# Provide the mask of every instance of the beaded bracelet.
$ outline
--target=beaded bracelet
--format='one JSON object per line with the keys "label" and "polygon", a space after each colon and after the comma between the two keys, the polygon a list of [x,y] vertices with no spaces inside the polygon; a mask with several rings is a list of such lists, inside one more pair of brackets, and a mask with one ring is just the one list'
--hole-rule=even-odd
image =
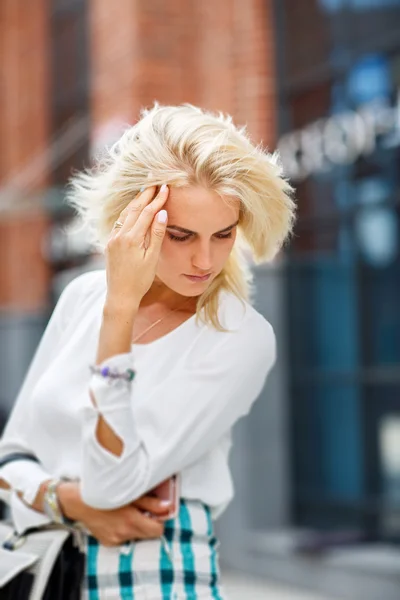
{"label": "beaded bracelet", "polygon": [[112,370],[111,368],[107,366],[101,367],[93,365],[90,365],[90,371],[94,374],[98,375],[110,380],[122,380],[128,383],[132,382],[135,376],[135,371],[132,369],[126,369],[125,371],[121,372],[116,369]]}

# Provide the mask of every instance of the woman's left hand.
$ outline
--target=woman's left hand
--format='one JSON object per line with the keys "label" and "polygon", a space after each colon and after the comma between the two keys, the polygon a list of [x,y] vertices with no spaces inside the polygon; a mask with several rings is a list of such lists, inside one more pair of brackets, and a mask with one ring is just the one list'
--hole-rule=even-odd
{"label": "woman's left hand", "polygon": [[145,495],[128,505],[112,510],[100,510],[87,505],[82,499],[79,482],[75,481],[61,482],[57,488],[58,498],[62,512],[65,516],[86,526],[91,533],[106,545],[118,545],[130,539],[152,539],[162,535],[163,529],[162,522],[168,518],[171,505],[151,496]]}

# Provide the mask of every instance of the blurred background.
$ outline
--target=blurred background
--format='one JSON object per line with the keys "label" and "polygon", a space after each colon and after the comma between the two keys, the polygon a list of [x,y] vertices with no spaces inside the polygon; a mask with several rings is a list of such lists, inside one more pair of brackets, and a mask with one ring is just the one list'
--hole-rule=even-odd
{"label": "blurred background", "polygon": [[221,558],[233,598],[335,598],[345,600],[391,600],[400,598],[400,268],[399,252],[400,156],[400,0],[134,0],[0,0],[0,180],[0,430],[4,424],[36,347],[62,287],[80,272],[103,266],[102,257],[92,252],[85,232],[73,232],[74,215],[64,201],[65,185],[73,169],[90,165],[93,156],[116,140],[125,126],[136,121],[140,108],[156,101],[165,104],[189,103],[232,114],[237,125],[246,124],[253,139],[272,150],[279,148],[286,173],[295,187],[298,201],[298,220],[292,242],[272,265],[255,268],[256,306],[274,325],[279,345],[279,360],[250,416],[236,427],[231,463],[236,484],[236,498],[220,520]]}

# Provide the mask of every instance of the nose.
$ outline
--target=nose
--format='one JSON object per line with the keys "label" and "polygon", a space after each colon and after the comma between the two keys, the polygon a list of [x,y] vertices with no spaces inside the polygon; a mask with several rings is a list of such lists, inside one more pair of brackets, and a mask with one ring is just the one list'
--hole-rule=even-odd
{"label": "nose", "polygon": [[204,271],[206,273],[211,271],[212,264],[211,249],[209,243],[203,243],[197,247],[192,257],[192,263],[194,267],[200,271]]}

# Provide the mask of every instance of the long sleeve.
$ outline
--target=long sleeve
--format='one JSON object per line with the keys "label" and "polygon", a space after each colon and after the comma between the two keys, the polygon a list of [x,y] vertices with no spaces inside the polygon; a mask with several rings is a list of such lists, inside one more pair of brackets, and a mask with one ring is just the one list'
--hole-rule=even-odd
{"label": "long sleeve", "polygon": [[[90,388],[95,396],[97,407],[86,406],[83,413],[83,446],[81,492],[85,502],[97,508],[108,509],[124,505],[141,496],[163,480],[191,465],[214,447],[239,418],[247,414],[262,388],[266,377],[275,360],[275,336],[270,325],[259,315],[257,319],[251,319],[236,332],[221,334],[217,341],[203,355],[181,365],[161,385],[156,385],[144,402],[135,405],[135,380],[130,390],[127,385],[116,386],[95,375],[91,377]],[[95,434],[99,412],[125,444],[120,457],[110,453],[99,444]],[[134,367],[134,358],[130,352],[114,356],[103,363],[121,369]]]}
{"label": "long sleeve", "polygon": [[[0,442],[0,457],[19,452],[35,454],[32,444],[35,434],[31,427],[29,416],[31,393],[38,381],[57,353],[63,331],[72,315],[84,275],[78,277],[64,289],[54,310],[32,360],[8,421]],[[28,527],[42,524],[48,522],[47,517],[28,507],[18,498],[16,491],[22,492],[23,498],[28,504],[32,503],[36,496],[41,483],[51,478],[51,474],[46,471],[41,464],[30,461],[19,460],[8,464],[0,469],[0,478],[6,481],[11,487],[11,507],[13,519],[18,531],[22,532]]]}

